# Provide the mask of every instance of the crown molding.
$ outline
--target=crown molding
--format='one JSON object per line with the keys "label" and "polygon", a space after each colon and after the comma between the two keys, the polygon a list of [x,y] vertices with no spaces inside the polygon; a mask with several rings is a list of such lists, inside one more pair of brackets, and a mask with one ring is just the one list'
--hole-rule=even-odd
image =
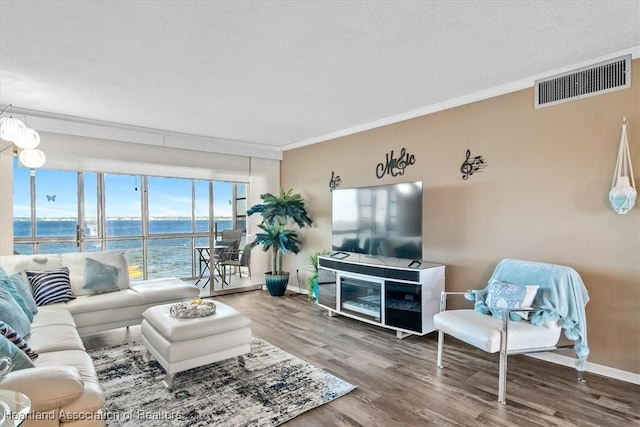
{"label": "crown molding", "polygon": [[640,45],[636,45],[629,48],[609,53],[609,54],[575,64],[532,76],[502,85],[458,97],[438,103],[405,112],[331,133],[289,144],[282,147],[283,152],[289,150],[354,134],[400,122],[446,110],[452,108],[484,100],[517,91],[533,87],[536,80],[562,73],[621,56],[631,54],[633,59],[640,58]]}

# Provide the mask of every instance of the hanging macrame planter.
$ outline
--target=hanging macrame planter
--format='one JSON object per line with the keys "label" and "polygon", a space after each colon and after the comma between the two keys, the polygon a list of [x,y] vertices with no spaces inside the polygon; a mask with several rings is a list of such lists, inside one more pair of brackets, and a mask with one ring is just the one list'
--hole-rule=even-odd
{"label": "hanging macrame planter", "polygon": [[612,187],[609,194],[609,199],[614,210],[620,214],[625,214],[632,209],[636,201],[637,193],[635,185],[626,131],[627,121],[625,116],[622,123],[622,130],[617,162],[613,178]]}

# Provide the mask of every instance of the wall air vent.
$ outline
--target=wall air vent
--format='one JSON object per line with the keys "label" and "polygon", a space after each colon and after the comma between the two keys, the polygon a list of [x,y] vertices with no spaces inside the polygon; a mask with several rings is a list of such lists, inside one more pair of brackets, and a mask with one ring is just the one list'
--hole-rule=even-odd
{"label": "wall air vent", "polygon": [[541,108],[569,101],[629,88],[631,84],[631,54],[626,56],[613,59],[593,65],[535,81],[535,108]]}

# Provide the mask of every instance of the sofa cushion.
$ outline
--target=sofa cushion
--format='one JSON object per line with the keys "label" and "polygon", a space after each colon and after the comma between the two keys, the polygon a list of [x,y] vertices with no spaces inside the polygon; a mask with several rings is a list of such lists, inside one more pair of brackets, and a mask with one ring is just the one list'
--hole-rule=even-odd
{"label": "sofa cushion", "polygon": [[[42,326],[37,328],[33,328],[31,334],[26,340],[33,350],[41,354],[51,352],[65,350],[86,350],[75,327],[67,325],[51,325],[49,326]],[[60,362],[64,365],[64,360]]]}
{"label": "sofa cushion", "polygon": [[144,304],[165,303],[172,301],[179,301],[199,296],[199,288],[191,284],[185,282],[177,278],[165,278],[161,279],[156,279],[137,282],[132,282],[130,289],[140,295]]}
{"label": "sofa cushion", "polygon": [[0,289],[0,319],[6,323],[19,334],[24,337],[30,333],[31,326],[30,325],[30,321],[23,310],[9,292],[3,289]]}
{"label": "sofa cushion", "polygon": [[0,288],[8,292],[15,300],[21,308],[29,320],[31,322],[33,318],[33,314],[29,306],[22,296],[22,295],[17,289],[13,281],[9,277],[0,278]]}
{"label": "sofa cushion", "polygon": [[40,416],[42,412],[49,412],[46,416],[47,423],[25,423],[30,425],[59,427],[58,421],[55,417],[55,411],[80,397],[84,390],[84,386],[81,375],[75,367],[58,365],[50,367],[41,367],[11,372],[5,379],[2,384],[4,388],[21,392],[28,396],[31,404],[30,413],[33,418]]}
{"label": "sofa cushion", "polygon": [[93,363],[90,357],[86,352],[78,350],[64,350],[62,351],[55,351],[46,353],[42,353],[36,361],[36,367],[59,367],[64,360],[64,366],[69,366],[77,369],[82,379],[84,385],[84,389],[82,395],[61,408],[65,413],[72,413],[85,414],[89,411],[96,411],[100,409],[104,406],[104,394],[98,380]]}
{"label": "sofa cushion", "polygon": [[58,325],[66,325],[74,327],[76,326],[75,322],[71,314],[63,303],[40,307],[38,313],[34,317],[31,326],[32,332],[34,328],[45,326]]}
{"label": "sofa cushion", "polygon": [[0,256],[0,265],[5,271],[9,275],[16,273],[24,273],[25,270],[37,270],[41,271],[48,270],[52,270],[63,267],[63,265],[59,254],[48,254],[44,255],[16,255]]}
{"label": "sofa cushion", "polygon": [[[129,289],[117,292],[91,295],[82,295],[69,302],[65,305],[74,316],[80,313],[87,313],[96,312],[104,310],[115,310],[126,307],[137,307],[143,303],[141,296],[137,293]],[[114,317],[118,316],[114,313]]]}
{"label": "sofa cushion", "polygon": [[92,294],[114,292],[119,290],[118,283],[118,277],[121,272],[120,268],[89,258],[85,258],[85,264],[84,277],[82,289],[88,291]]}
{"label": "sofa cushion", "polygon": [[20,335],[8,325],[4,322],[0,321],[0,334],[2,335],[10,341],[22,351],[31,359],[34,359],[38,357],[38,355]]}
{"label": "sofa cushion", "polygon": [[87,252],[65,253],[61,254],[61,260],[64,265],[69,267],[72,289],[75,295],[88,295],[92,293],[91,291],[83,288],[86,264],[86,259],[89,258],[117,268],[119,269],[118,280],[118,289],[129,289],[129,282],[128,265],[123,251],[99,251],[97,252]]}
{"label": "sofa cushion", "polygon": [[19,370],[27,368],[31,368],[35,366],[29,357],[8,339],[4,335],[0,335],[0,357],[9,357],[13,364],[12,370]]}
{"label": "sofa cushion", "polygon": [[25,270],[33,292],[35,301],[38,306],[42,306],[60,302],[65,302],[76,298],[71,290],[69,274],[69,270],[66,266],[59,269],[47,271],[37,271]]}

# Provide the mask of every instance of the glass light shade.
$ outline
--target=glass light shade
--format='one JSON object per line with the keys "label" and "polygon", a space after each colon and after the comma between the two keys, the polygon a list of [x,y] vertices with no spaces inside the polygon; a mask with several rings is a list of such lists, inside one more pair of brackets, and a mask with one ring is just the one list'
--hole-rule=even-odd
{"label": "glass light shade", "polygon": [[15,139],[20,137],[25,130],[26,126],[23,121],[20,120],[13,117],[4,117],[0,119],[0,138],[9,141],[15,141]]}
{"label": "glass light shade", "polygon": [[635,188],[630,185],[630,181],[628,176],[620,176],[617,180],[616,186],[612,188],[609,194],[609,198],[612,206],[615,211],[620,214],[625,214],[634,207],[637,195]]}
{"label": "glass light shade", "polygon": [[25,149],[20,152],[19,156],[19,160],[22,165],[28,168],[35,169],[40,167],[44,165],[46,160],[46,156],[41,150],[37,149]]}
{"label": "glass light shade", "polygon": [[22,149],[31,149],[35,148],[39,145],[40,141],[40,137],[38,133],[34,130],[30,128],[25,128],[23,132],[17,137],[13,141],[16,146]]}

